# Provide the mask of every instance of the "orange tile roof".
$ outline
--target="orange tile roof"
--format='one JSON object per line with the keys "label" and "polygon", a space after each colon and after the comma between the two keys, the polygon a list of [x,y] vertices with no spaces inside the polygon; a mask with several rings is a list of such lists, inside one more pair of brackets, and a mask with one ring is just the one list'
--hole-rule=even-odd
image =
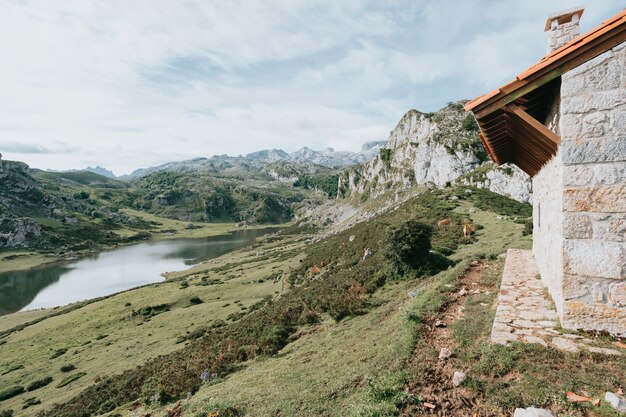
{"label": "orange tile roof", "polygon": [[471,110],[503,94],[507,94],[518,85],[532,75],[548,67],[556,67],[563,59],[567,59],[568,55],[604,34],[613,30],[623,24],[626,24],[626,8],[623,11],[603,22],[602,24],[583,35],[578,37],[542,58],[539,62],[533,65],[518,75],[515,80],[493,91],[478,97],[466,103],[465,110]]}
{"label": "orange tile roof", "polygon": [[547,55],[537,63],[524,71],[510,82],[467,103],[464,109],[472,111],[480,127],[480,139],[489,156],[497,165],[509,162],[513,163],[533,177],[541,168],[557,151],[560,138],[550,132],[545,131],[531,122],[544,119],[549,110],[550,104],[559,90],[561,75],[626,41],[626,9],[585,34],[578,37]]}

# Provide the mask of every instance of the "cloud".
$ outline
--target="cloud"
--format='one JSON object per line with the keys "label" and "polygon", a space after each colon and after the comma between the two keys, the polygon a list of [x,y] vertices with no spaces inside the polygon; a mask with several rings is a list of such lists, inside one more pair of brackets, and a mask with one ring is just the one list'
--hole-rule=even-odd
{"label": "cloud", "polygon": [[7,152],[26,154],[44,154],[51,153],[51,151],[39,145],[32,144],[20,143],[0,142],[0,151]]}
{"label": "cloud", "polygon": [[[471,98],[504,83],[542,56],[545,45],[542,20],[551,12],[576,5],[576,0],[497,2],[489,0],[394,1],[276,0],[191,1],[139,0],[83,1],[9,0],[0,3],[0,49],[7,64],[0,67],[0,148],[10,155],[42,168],[73,168],[99,164],[121,173],[170,160],[224,153],[247,153],[263,148],[297,149],[302,146],[357,150],[365,141],[384,139],[405,111],[412,108],[430,112],[453,100]],[[586,11],[581,23],[584,32],[620,10],[620,6],[608,0],[598,0]]]}

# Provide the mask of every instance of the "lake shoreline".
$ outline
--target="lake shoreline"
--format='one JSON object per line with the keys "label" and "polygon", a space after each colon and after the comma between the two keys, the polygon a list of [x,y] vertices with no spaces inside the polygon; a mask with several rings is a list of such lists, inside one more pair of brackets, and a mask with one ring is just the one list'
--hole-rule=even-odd
{"label": "lake shoreline", "polygon": [[282,228],[287,226],[292,223],[273,225],[258,225],[242,228],[233,223],[231,229],[223,229],[224,225],[232,225],[221,223],[216,224],[206,223],[207,227],[203,226],[202,229],[207,229],[204,234],[200,229],[190,230],[188,234],[183,231],[179,231],[169,234],[151,234],[151,238],[146,240],[131,242],[122,242],[110,245],[99,245],[94,249],[88,249],[72,252],[70,256],[56,254],[48,251],[39,251],[26,248],[18,249],[0,250],[0,274],[12,272],[28,271],[56,264],[60,264],[80,260],[88,256],[124,247],[145,243],[176,239],[200,239],[219,236],[225,236],[237,231],[255,230],[267,228]]}
{"label": "lake shoreline", "polygon": [[[0,274],[0,286],[7,290],[0,298],[5,308],[0,309],[1,316],[27,311],[38,311],[47,316],[53,310],[71,308],[75,304],[84,305],[102,298],[151,285],[158,285],[168,281],[176,281],[169,275],[190,269],[235,250],[255,244],[269,234],[279,231],[281,227],[261,227],[236,229],[226,233],[210,234],[204,237],[185,238],[178,236],[170,236],[166,239],[154,239],[129,245],[120,245],[100,251],[86,251],[69,259],[52,259],[30,268]],[[58,290],[58,284],[64,282],[64,290]],[[42,291],[48,291],[47,302],[45,296],[41,298]],[[29,290],[33,296],[23,297]],[[52,285],[57,288],[49,292]],[[19,296],[15,298],[10,294],[14,293]]]}

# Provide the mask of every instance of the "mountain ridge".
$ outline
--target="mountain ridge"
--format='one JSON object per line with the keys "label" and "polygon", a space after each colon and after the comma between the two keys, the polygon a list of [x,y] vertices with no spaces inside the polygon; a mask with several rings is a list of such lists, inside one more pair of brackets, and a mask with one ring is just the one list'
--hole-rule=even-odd
{"label": "mountain ridge", "polygon": [[285,151],[281,149],[265,149],[247,154],[243,156],[215,155],[209,158],[199,157],[187,160],[170,162],[156,166],[138,169],[129,174],[118,177],[126,180],[137,179],[158,171],[180,172],[203,171],[222,172],[228,170],[233,170],[249,168],[262,169],[273,162],[282,161],[306,165],[310,164],[330,168],[345,168],[355,164],[366,162],[374,157],[386,141],[371,141],[362,145],[360,152],[338,151],[328,147],[318,151],[305,146],[291,153]]}

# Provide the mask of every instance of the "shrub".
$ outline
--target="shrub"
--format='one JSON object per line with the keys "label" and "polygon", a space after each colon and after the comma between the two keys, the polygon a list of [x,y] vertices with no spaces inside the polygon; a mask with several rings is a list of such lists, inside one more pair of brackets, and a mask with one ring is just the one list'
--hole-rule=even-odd
{"label": "shrub", "polygon": [[427,263],[430,255],[431,244],[430,240],[432,235],[432,227],[414,220],[410,220],[405,223],[391,230],[388,239],[388,256],[399,267],[409,266],[411,268],[415,269]]}
{"label": "shrub", "polygon": [[85,200],[89,199],[90,195],[89,193],[85,191],[80,191],[82,192],[75,193],[74,196],[75,199]]}
{"label": "shrub", "polygon": [[526,220],[524,223],[524,228],[522,232],[523,237],[524,236],[531,235],[533,234],[533,222],[531,218],[530,220]]}
{"label": "shrub", "polygon": [[380,157],[384,164],[387,169],[391,169],[391,161],[393,154],[393,149],[383,148],[381,149],[380,150]]}
{"label": "shrub", "polygon": [[3,410],[1,411],[0,412],[0,417],[13,417],[13,410]]}
{"label": "shrub", "polygon": [[473,115],[469,113],[468,113],[464,119],[463,118],[462,125],[463,129],[467,131],[478,131],[479,127]]}
{"label": "shrub", "polygon": [[133,317],[138,316],[142,316],[147,319],[149,318],[170,310],[170,305],[165,303],[160,305],[148,306],[144,307],[138,310],[133,310],[132,315]]}
{"label": "shrub", "polygon": [[68,349],[66,348],[59,348],[61,349],[57,349],[50,357],[50,359],[54,359],[63,355],[67,352]]}
{"label": "shrub", "polygon": [[59,388],[63,387],[81,378],[86,375],[86,372],[79,372],[68,376],[61,381],[56,387]]}
{"label": "shrub", "polygon": [[[32,406],[40,404],[42,402],[35,397],[30,397],[32,398],[28,398],[23,401],[22,409],[26,409]],[[1,413],[0,415],[1,417]]]}
{"label": "shrub", "polygon": [[337,197],[338,191],[339,177],[336,175],[315,175],[317,176],[302,175],[293,183],[294,187],[302,187],[306,189],[315,189],[320,190],[325,193],[328,197],[333,198]]}
{"label": "shrub", "polygon": [[76,367],[72,364],[66,364],[68,365],[64,365],[60,368],[61,372],[62,372],[66,373],[76,369]]}
{"label": "shrub", "polygon": [[53,377],[49,376],[42,379],[34,381],[27,386],[27,391],[33,391],[48,385],[49,384],[53,381]]}
{"label": "shrub", "polygon": [[11,398],[21,394],[25,391],[24,387],[20,386],[14,386],[1,390],[0,393],[0,401],[3,401]]}
{"label": "shrub", "polygon": [[190,305],[196,305],[204,303],[202,302],[204,301],[197,296],[193,296],[195,297],[191,297],[189,300]]}
{"label": "shrub", "polygon": [[5,375],[9,373],[17,370],[24,369],[24,365],[22,364],[15,364],[17,365],[13,365],[3,372],[0,375]]}

